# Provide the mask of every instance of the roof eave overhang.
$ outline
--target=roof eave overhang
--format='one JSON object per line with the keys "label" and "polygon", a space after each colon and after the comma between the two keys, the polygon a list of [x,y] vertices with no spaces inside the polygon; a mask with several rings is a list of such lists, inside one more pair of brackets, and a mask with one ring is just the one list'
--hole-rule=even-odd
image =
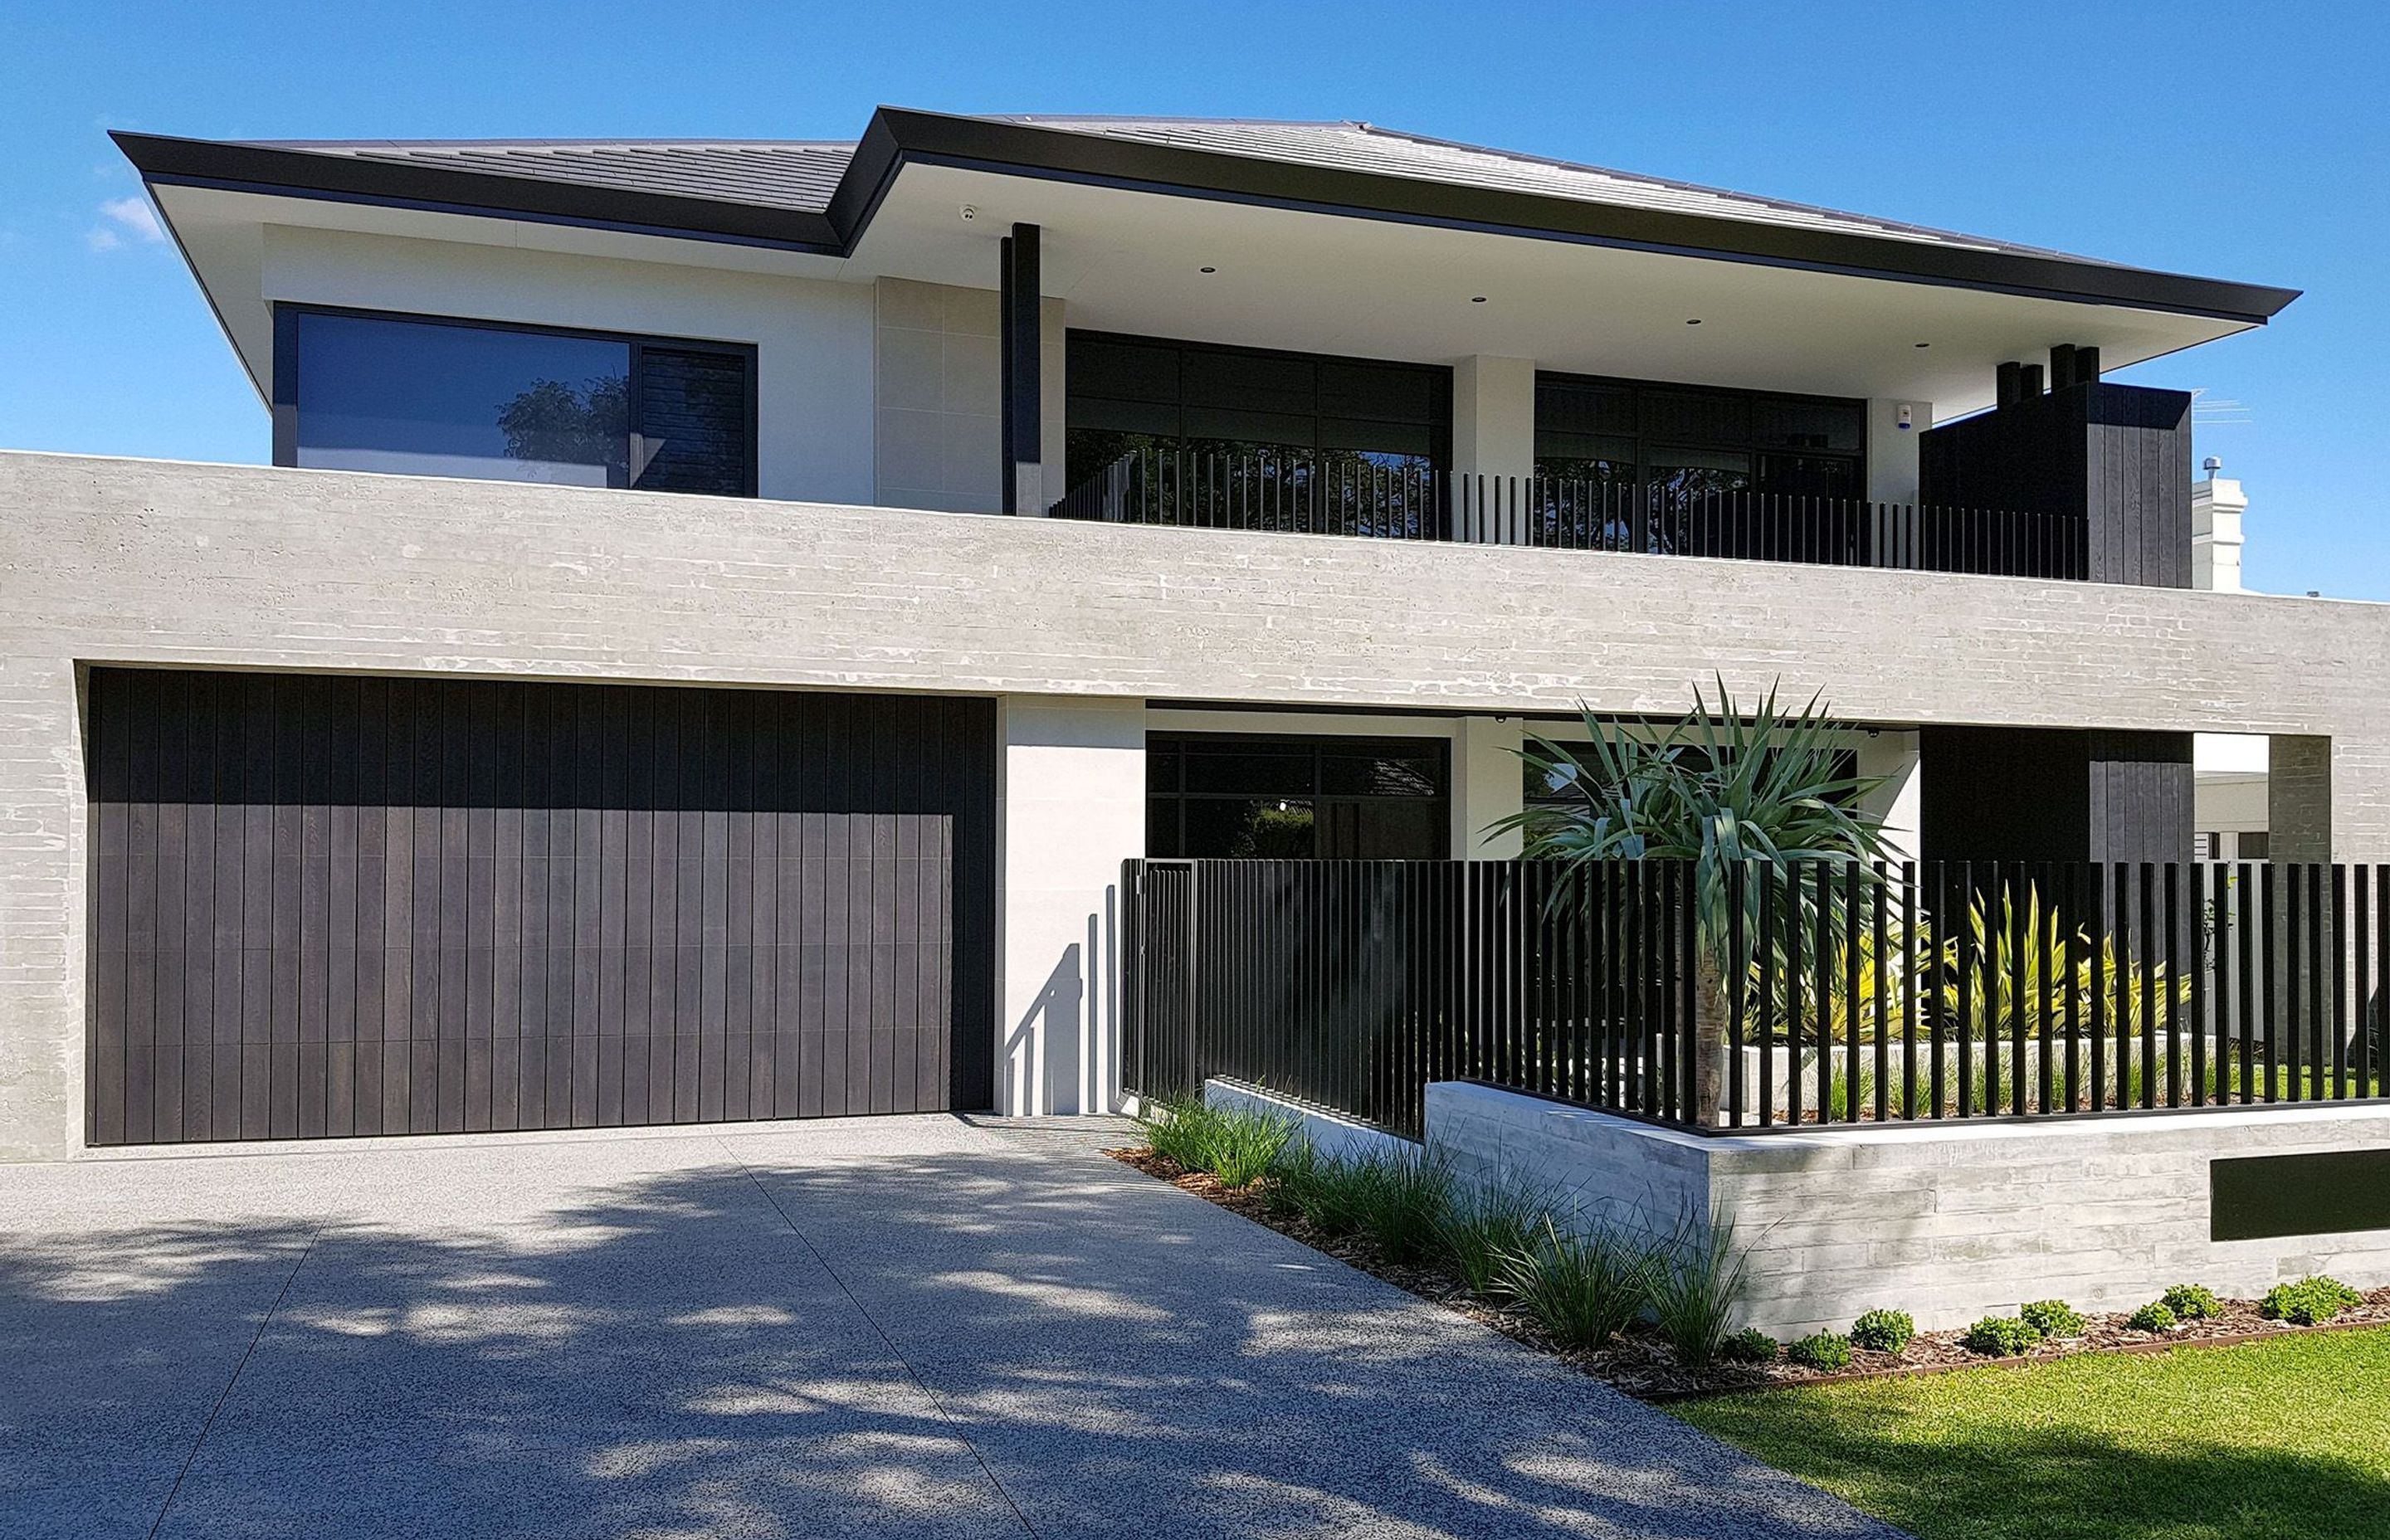
{"label": "roof eave overhang", "polygon": [[1618,206],[1166,146],[1009,122],[882,107],[875,115],[830,205],[830,221],[855,239],[904,163],[916,161],[1360,217],[1987,290],[2262,324],[2298,297],[2300,291],[2036,254],[1985,250]]}
{"label": "roof eave overhang", "polygon": [[110,135],[149,185],[212,188],[285,198],[310,198],[480,217],[528,221],[765,247],[815,254],[843,255],[845,245],[824,214],[741,203],[375,160],[321,152],[116,132]]}
{"label": "roof eave overhang", "polygon": [[2260,326],[2297,297],[2299,291],[2068,259],[1638,209],[1127,140],[1024,123],[883,107],[875,113],[824,213],[400,163],[304,150],[117,132],[111,136],[148,183],[351,201],[484,217],[528,220],[842,256],[850,255],[905,165],[919,163],[1371,219],[2167,312]]}

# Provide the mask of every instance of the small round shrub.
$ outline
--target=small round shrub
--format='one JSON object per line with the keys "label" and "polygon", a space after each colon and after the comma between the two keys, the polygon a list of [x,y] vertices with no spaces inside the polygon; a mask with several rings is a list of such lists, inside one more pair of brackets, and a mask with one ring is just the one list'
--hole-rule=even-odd
{"label": "small round shrub", "polygon": [[2336,1279],[2319,1274],[2291,1283],[2277,1284],[2260,1303],[2261,1315],[2304,1326],[2319,1325],[2364,1302],[2362,1293]]}
{"label": "small round shrub", "polygon": [[1896,1354],[1904,1350],[1915,1334],[1914,1319],[1906,1312],[1875,1308],[1860,1315],[1850,1329],[1849,1337],[1854,1345],[1867,1350]]}
{"label": "small round shrub", "polygon": [[2081,1336],[2086,1327],[2085,1317],[2064,1302],[2057,1299],[2028,1303],[2020,1310],[2020,1317],[2044,1339],[2067,1339]]}
{"label": "small round shrub", "polygon": [[1727,1361],[1741,1363],[1765,1363],[1773,1361],[1779,1353],[1780,1345],[1774,1338],[1755,1328],[1747,1328],[1728,1336],[1720,1345],[1719,1356]]}
{"label": "small round shrub", "polygon": [[1962,1338],[1962,1344],[1971,1352],[1988,1356],[2017,1356],[2040,1344],[2042,1334],[2022,1316],[1987,1316],[1972,1324]]}
{"label": "small round shrub", "polygon": [[1797,1365],[1823,1372],[1832,1373],[1849,1368],[1853,1362],[1853,1352],[1850,1339],[1842,1334],[1830,1331],[1821,1331],[1792,1342],[1786,1351],[1789,1358]]}
{"label": "small round shrub", "polygon": [[2214,1318],[2221,1315],[2222,1307],[2216,1294],[2204,1286],[2185,1284],[2173,1286],[2165,1290],[2160,1302],[2180,1321],[2187,1321]]}
{"label": "small round shrub", "polygon": [[2144,1305],[2132,1313],[2126,1323],[2130,1329],[2153,1334],[2169,1331],[2178,1324],[2178,1315],[2163,1299]]}

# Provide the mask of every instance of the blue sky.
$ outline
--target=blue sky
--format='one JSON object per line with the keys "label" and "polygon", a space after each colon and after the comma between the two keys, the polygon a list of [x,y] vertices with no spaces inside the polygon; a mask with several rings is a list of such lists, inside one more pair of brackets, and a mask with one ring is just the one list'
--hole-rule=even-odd
{"label": "blue sky", "polygon": [[1644,5],[307,5],[28,6],[10,22],[8,87],[0,96],[0,446],[251,462],[267,457],[267,420],[104,129],[237,137],[655,136],[852,137],[880,101],[939,109],[1348,118],[2063,248],[2116,261],[2306,289],[2271,327],[2130,372],[2135,382],[2205,391],[2199,454],[2219,456],[2251,492],[2251,586],[2390,600],[2384,403],[2390,391],[2390,21],[2360,4]]}

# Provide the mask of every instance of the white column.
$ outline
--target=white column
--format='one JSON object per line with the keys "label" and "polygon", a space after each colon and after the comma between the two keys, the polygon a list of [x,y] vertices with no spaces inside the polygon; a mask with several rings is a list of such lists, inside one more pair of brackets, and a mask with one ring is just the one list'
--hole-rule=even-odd
{"label": "white column", "polygon": [[1458,859],[1507,859],[1518,856],[1522,843],[1515,829],[1489,835],[1486,828],[1499,818],[1518,813],[1523,806],[1523,767],[1518,753],[1523,742],[1523,725],[1517,718],[1463,717],[1456,723],[1452,751],[1452,855]]}
{"label": "white column", "polygon": [[[1867,500],[1882,503],[1911,504],[1918,502],[1920,479],[1918,440],[1933,424],[1933,403],[1875,397],[1867,404]],[[1908,427],[1901,426],[1902,413],[1908,413]]]}
{"label": "white column", "polygon": [[1117,1106],[1121,863],[1144,853],[1146,778],[1144,707],[1142,700],[1010,696],[999,706],[999,1001],[996,1100],[999,1110],[1013,1115],[1108,1111]]}
{"label": "white column", "polygon": [[1858,776],[1881,781],[1861,802],[1861,809],[1880,822],[1888,860],[1920,859],[1921,759],[1919,732],[1881,729],[1861,732],[1857,755]]}
{"label": "white column", "polygon": [[1478,354],[1462,359],[1455,366],[1453,380],[1453,473],[1471,480],[1471,527],[1463,531],[1462,539],[1521,545],[1525,539],[1513,504],[1497,494],[1489,499],[1490,510],[1479,510],[1474,500],[1476,479],[1483,477],[1490,490],[1497,478],[1532,478],[1535,465],[1535,360]]}

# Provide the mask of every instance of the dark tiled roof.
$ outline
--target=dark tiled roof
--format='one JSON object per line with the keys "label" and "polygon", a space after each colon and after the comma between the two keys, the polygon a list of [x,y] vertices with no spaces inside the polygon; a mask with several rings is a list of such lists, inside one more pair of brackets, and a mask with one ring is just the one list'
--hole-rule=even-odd
{"label": "dark tiled roof", "polygon": [[205,141],[120,133],[115,137],[148,180],[469,209],[842,255],[852,250],[889,179],[907,160],[1241,198],[1294,207],[1350,210],[1362,217],[1417,219],[2111,303],[2262,321],[2295,298],[2295,291],[2131,268],[2033,247],[1561,160],[1444,141],[1356,122],[1025,115],[973,118],[882,108],[859,143],[739,140]]}
{"label": "dark tiled roof", "polygon": [[[1174,148],[1633,208],[1995,251],[2049,256],[2060,253],[2031,247],[1625,172],[1420,136],[1361,122],[1011,115],[988,120]],[[251,141],[265,148],[816,212],[825,212],[856,147],[844,142],[676,140],[508,140],[501,141]]]}
{"label": "dark tiled roof", "polygon": [[784,141],[618,140],[376,141],[250,141],[258,148],[301,151],[375,161],[727,202],[813,213],[825,211],[855,148],[851,143]]}
{"label": "dark tiled roof", "polygon": [[1985,250],[2051,257],[2061,252],[1625,172],[1420,136],[1357,122],[1290,122],[1020,115],[996,120],[1190,149],[1660,212],[1836,232]]}

